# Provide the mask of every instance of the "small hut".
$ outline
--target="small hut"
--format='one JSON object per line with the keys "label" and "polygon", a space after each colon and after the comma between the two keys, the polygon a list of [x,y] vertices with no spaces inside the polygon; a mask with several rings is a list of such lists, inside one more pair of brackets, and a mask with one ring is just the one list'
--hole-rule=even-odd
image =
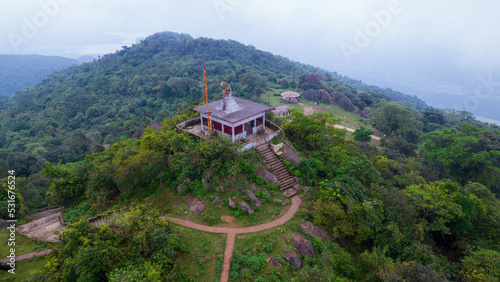
{"label": "small hut", "polygon": [[281,105],[279,106],[275,106],[271,111],[276,117],[280,118],[288,115],[291,114],[291,107],[290,107],[286,105]]}
{"label": "small hut", "polygon": [[289,91],[287,92],[283,92],[281,95],[283,101],[288,102],[296,103],[300,101],[299,100],[300,94],[295,92]]}

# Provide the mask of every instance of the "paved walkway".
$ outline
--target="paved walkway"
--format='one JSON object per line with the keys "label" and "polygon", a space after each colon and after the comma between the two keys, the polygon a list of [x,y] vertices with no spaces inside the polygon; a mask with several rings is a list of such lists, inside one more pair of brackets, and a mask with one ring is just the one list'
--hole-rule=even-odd
{"label": "paved walkway", "polygon": [[[252,233],[266,230],[282,225],[290,220],[295,215],[299,208],[301,203],[301,200],[297,194],[291,198],[291,206],[285,214],[279,218],[273,221],[255,226],[231,228],[225,227],[218,227],[208,226],[177,218],[168,218],[169,222],[193,229],[213,233],[222,233],[227,234],[226,246],[224,256],[223,269],[222,269],[220,281],[225,282],[229,280],[230,264],[234,249],[236,234]],[[48,250],[21,255],[16,257],[16,261],[24,260],[30,258],[49,254],[53,250],[47,249]],[[10,259],[7,258],[0,260],[0,262],[5,263]],[[161,218],[164,220],[167,218],[163,217]]]}
{"label": "paved walkway", "polygon": [[247,227],[230,228],[224,227],[216,227],[208,226],[177,218],[168,218],[172,223],[198,230],[213,233],[223,233],[227,234],[226,247],[224,255],[223,269],[222,269],[220,282],[225,282],[229,280],[230,263],[233,253],[235,242],[235,234],[252,233],[262,231],[282,225],[290,220],[296,213],[300,207],[301,201],[298,195],[291,197],[291,205],[287,212],[281,217],[273,221],[255,226]]}

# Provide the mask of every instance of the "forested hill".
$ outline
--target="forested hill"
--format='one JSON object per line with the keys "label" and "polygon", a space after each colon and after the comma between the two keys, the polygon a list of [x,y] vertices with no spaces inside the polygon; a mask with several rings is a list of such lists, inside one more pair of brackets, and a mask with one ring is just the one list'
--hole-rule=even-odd
{"label": "forested hill", "polygon": [[[203,66],[205,62],[208,78],[209,99],[221,98],[220,82],[229,79],[235,95],[249,99],[258,100],[259,95],[269,89],[287,89],[299,91],[316,86],[300,84],[300,74],[316,74],[324,80],[322,87],[329,91],[339,91],[356,95],[358,88],[369,89],[370,87],[336,74],[294,62],[234,41],[218,40],[203,38],[193,39],[190,35],[165,32],[150,36],[139,43],[93,61],[76,66],[54,73],[35,86],[19,92],[6,101],[0,99],[0,155],[10,166],[18,169],[23,174],[28,175],[38,172],[45,161],[56,162],[70,162],[79,161],[92,150],[99,150],[103,146],[131,136],[152,122],[159,122],[174,115],[189,104],[203,102]],[[410,103],[416,108],[422,108],[426,106],[421,100],[392,91],[375,88],[368,92],[375,97]]]}
{"label": "forested hill", "polygon": [[0,96],[9,96],[22,89],[35,85],[52,73],[66,68],[74,64],[78,64],[77,60],[55,56],[29,55],[0,55]]}

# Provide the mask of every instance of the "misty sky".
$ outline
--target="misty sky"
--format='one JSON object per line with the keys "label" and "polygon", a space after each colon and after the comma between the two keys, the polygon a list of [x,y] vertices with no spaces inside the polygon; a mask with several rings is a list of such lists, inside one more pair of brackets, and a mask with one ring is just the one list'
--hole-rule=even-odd
{"label": "misty sky", "polygon": [[[288,0],[108,0],[30,0],[14,1],[2,0],[0,4],[0,54],[31,54],[58,55],[75,58],[87,54],[95,55],[113,52],[122,46],[136,43],[137,39],[162,31],[171,31],[190,34],[194,37],[207,37],[221,39],[232,39],[291,59],[348,75],[357,79],[410,92],[437,90],[454,95],[472,95],[480,77],[491,77],[490,82],[500,81],[500,16],[500,1],[490,0],[477,1],[455,0],[314,0],[310,1]],[[498,103],[499,91],[494,90],[487,98]]]}

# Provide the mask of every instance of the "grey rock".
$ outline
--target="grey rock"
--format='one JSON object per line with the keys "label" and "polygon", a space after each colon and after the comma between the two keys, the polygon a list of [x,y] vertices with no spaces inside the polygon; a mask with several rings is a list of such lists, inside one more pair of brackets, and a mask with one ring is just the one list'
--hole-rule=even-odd
{"label": "grey rock", "polygon": [[200,201],[198,201],[195,205],[191,205],[190,208],[191,211],[195,214],[202,214],[206,208],[206,204]]}
{"label": "grey rock", "polygon": [[235,201],[234,201],[230,198],[228,198],[228,206],[232,208],[236,208],[237,205]]}
{"label": "grey rock", "polygon": [[259,195],[263,194],[262,193],[262,190],[254,184],[253,183],[250,187],[250,189],[254,191],[258,191]]}
{"label": "grey rock", "polygon": [[277,261],[276,258],[275,258],[271,255],[270,254],[266,260],[266,262],[268,262],[269,263],[275,267],[283,268],[282,264]]}
{"label": "grey rock", "polygon": [[285,200],[282,205],[286,205],[290,204],[290,201],[289,200]]}
{"label": "grey rock", "polygon": [[256,195],[252,192],[248,190],[245,190],[244,192],[247,197],[248,197],[250,201],[254,203],[257,208],[261,208],[262,206],[259,200]]}
{"label": "grey rock", "polygon": [[279,199],[273,199],[272,201],[277,204],[282,204],[283,202],[283,200]]}
{"label": "grey rock", "polygon": [[178,192],[182,192],[184,187],[186,184],[191,182],[191,179],[190,178],[186,178],[183,182],[178,185],[177,188]]}
{"label": "grey rock", "polygon": [[239,205],[243,211],[250,214],[254,214],[254,211],[247,202],[243,201],[242,201],[238,203],[240,204]]}
{"label": "grey rock", "polygon": [[305,236],[302,235],[297,233],[293,233],[293,244],[296,249],[304,256],[310,256],[310,257],[314,256],[315,250],[311,242],[307,240]]}
{"label": "grey rock", "polygon": [[279,184],[278,180],[276,176],[270,172],[259,166],[256,172],[257,175],[262,177],[265,181],[278,185]]}
{"label": "grey rock", "polygon": [[202,178],[201,182],[203,183],[201,184],[205,187],[208,187],[208,183],[206,182],[205,178]]}
{"label": "grey rock", "polygon": [[308,221],[300,225],[301,228],[303,232],[309,235],[314,238],[318,238],[324,240],[328,240],[332,239],[332,236],[325,230],[319,227]]}
{"label": "grey rock", "polygon": [[271,197],[271,193],[270,195],[269,191],[266,191],[267,200],[268,199],[272,198]]}
{"label": "grey rock", "polygon": [[289,242],[289,238],[288,237],[284,235],[283,238],[285,241],[286,242],[288,243]]}
{"label": "grey rock", "polygon": [[284,255],[283,258],[286,261],[291,265],[297,269],[302,267],[302,262],[297,254],[294,250],[291,250],[291,251]]}
{"label": "grey rock", "polygon": [[217,205],[221,203],[221,199],[218,195],[212,202],[212,205]]}

